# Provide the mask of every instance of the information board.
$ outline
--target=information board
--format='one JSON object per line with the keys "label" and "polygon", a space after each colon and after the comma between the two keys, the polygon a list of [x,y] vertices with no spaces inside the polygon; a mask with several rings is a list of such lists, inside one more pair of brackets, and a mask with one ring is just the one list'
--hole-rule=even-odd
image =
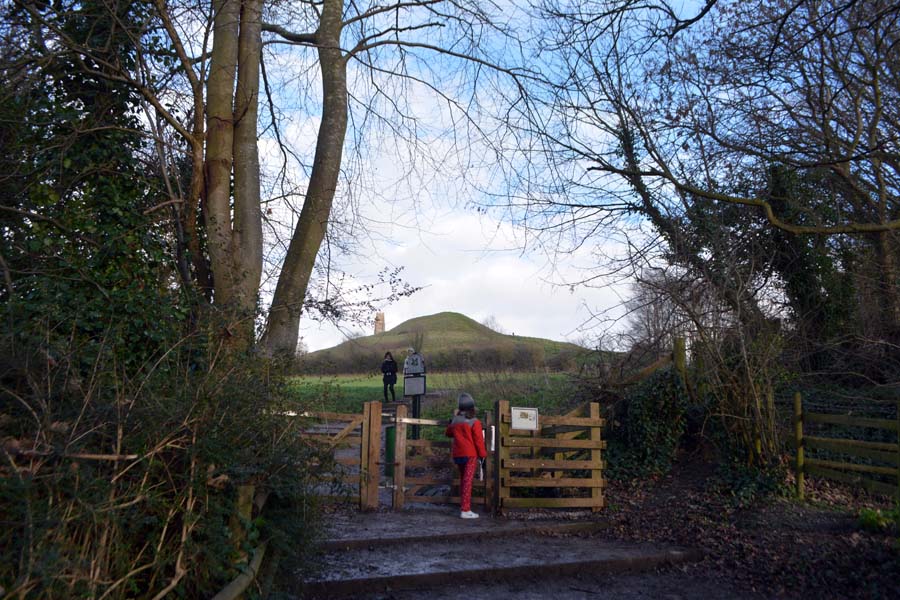
{"label": "information board", "polygon": [[538,408],[510,407],[511,417],[511,429],[518,430],[523,430],[538,431]]}

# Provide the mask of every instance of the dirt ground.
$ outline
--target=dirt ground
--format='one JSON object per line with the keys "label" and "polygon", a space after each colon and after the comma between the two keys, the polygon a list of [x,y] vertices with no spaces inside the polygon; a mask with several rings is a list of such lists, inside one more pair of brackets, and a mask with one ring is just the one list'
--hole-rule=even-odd
{"label": "dirt ground", "polygon": [[[670,573],[650,577],[674,578],[673,582],[682,582],[681,597],[707,597],[706,585],[771,598],[900,598],[900,531],[868,532],[860,527],[857,516],[861,507],[889,507],[888,499],[871,497],[861,492],[819,481],[807,482],[807,502],[800,503],[788,498],[766,498],[741,507],[723,490],[712,468],[702,462],[685,460],[662,479],[624,486],[613,484],[608,491],[608,518],[610,527],[598,534],[612,539],[690,545],[704,549],[705,559],[683,568],[681,573]],[[711,488],[719,488],[719,493],[710,493]]]}
{"label": "dirt ground", "polygon": [[[594,532],[565,534],[582,539],[586,536],[602,541],[700,549],[704,556],[700,561],[649,572],[599,575],[587,573],[564,577],[486,581],[382,592],[355,597],[384,600],[411,600],[416,598],[484,600],[502,598],[559,600],[609,598],[629,600],[645,598],[672,599],[701,598],[705,600],[773,598],[900,598],[900,532],[871,533],[859,528],[856,515],[862,506],[887,506],[886,501],[821,482],[810,482],[807,503],[798,503],[788,499],[770,498],[741,507],[726,493],[710,493],[710,488],[720,484],[710,467],[696,461],[683,461],[666,477],[624,485],[611,483],[606,492],[607,508],[596,516],[559,513],[514,515],[507,521],[499,520],[495,527],[516,527],[516,521],[550,518],[567,520],[594,519],[604,526]],[[433,524],[446,519],[448,527],[462,527],[452,507],[435,507],[429,515],[428,511],[405,521],[411,531],[426,531],[421,518]],[[453,546],[461,565],[484,550],[484,540],[473,539]],[[539,555],[556,544],[536,539],[527,550]]]}

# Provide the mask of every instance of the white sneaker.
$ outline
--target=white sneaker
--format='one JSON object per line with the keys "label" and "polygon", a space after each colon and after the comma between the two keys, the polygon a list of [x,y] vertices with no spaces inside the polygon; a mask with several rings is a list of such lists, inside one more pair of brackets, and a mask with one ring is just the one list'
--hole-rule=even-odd
{"label": "white sneaker", "polygon": [[460,513],[460,517],[463,519],[476,519],[480,517],[477,513],[470,511],[464,511]]}

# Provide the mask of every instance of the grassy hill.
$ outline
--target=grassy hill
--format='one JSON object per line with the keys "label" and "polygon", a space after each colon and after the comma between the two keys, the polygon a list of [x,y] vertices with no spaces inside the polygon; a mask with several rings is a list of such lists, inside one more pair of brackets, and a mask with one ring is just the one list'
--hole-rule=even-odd
{"label": "grassy hill", "polygon": [[301,360],[300,369],[307,373],[357,373],[377,371],[385,352],[390,351],[401,366],[408,347],[416,347],[425,357],[429,370],[493,370],[500,369],[529,370],[545,366],[558,370],[566,370],[574,367],[578,356],[586,351],[582,348],[570,343],[498,333],[462,314],[449,312],[410,319],[383,333],[346,341],[335,347],[311,353]]}

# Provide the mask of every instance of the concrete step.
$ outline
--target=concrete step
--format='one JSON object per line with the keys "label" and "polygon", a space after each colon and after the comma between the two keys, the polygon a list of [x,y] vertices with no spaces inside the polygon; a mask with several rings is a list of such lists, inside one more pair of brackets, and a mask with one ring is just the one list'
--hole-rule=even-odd
{"label": "concrete step", "polygon": [[519,578],[540,579],[587,573],[597,574],[647,570],[700,559],[700,553],[687,549],[605,541],[586,535],[585,531],[598,527],[597,523],[521,524],[511,527],[479,526],[478,520],[459,521],[455,531],[436,532],[429,534],[371,538],[357,537],[330,541],[321,561],[323,568],[319,575],[305,581],[300,586],[304,598],[329,598],[361,596],[384,591]]}

